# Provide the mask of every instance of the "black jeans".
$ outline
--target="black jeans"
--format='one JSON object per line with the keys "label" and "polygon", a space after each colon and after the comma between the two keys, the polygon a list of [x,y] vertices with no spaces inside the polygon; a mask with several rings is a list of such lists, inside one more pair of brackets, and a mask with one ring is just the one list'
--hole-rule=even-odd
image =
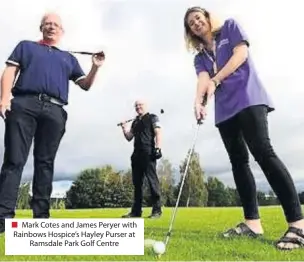
{"label": "black jeans", "polygon": [[134,188],[134,202],[132,208],[132,213],[139,215],[141,215],[143,195],[143,181],[145,176],[147,180],[149,185],[151,195],[152,209],[152,213],[161,211],[160,190],[160,186],[159,181],[156,170],[156,160],[152,158],[150,154],[143,152],[133,153],[131,159],[132,173],[132,177]]}
{"label": "black jeans", "polygon": [[231,119],[220,124],[218,128],[231,162],[234,179],[243,206],[245,219],[259,219],[258,205],[255,180],[249,166],[249,157],[246,143],[250,151],[263,171],[268,181],[279,200],[283,208],[286,219],[289,223],[297,221],[303,218],[300,202],[292,179],[287,169],[278,157],[274,151],[270,141],[268,129],[267,114],[267,108],[264,106],[253,106],[244,110]]}
{"label": "black jeans", "polygon": [[0,181],[0,218],[11,218],[15,216],[15,210],[22,173],[28,158],[30,148],[34,139],[34,171],[31,206],[34,218],[47,218],[51,215],[49,214],[50,204],[50,195],[51,197],[55,157],[61,140],[65,132],[65,128],[67,117],[67,113],[61,106],[41,101],[37,97],[31,96],[17,96],[12,100],[11,111],[6,112],[5,129],[5,138],[4,136],[5,149],[3,163],[1,170]]}

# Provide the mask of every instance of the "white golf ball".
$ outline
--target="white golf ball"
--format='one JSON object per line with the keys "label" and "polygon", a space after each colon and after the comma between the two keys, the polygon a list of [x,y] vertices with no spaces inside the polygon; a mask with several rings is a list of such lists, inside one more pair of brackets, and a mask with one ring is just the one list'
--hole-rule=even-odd
{"label": "white golf ball", "polygon": [[160,241],[156,241],[158,242],[155,242],[153,246],[153,250],[156,254],[161,255],[165,253],[166,247],[164,243]]}

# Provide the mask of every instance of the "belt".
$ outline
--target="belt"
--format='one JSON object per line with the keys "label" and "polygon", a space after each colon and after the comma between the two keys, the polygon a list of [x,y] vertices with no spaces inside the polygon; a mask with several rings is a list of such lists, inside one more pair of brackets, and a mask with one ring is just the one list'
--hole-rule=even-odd
{"label": "belt", "polygon": [[36,95],[40,101],[47,102],[49,102],[60,106],[64,106],[66,104],[64,103],[58,99],[56,98],[54,98],[45,94],[39,94],[37,95]]}

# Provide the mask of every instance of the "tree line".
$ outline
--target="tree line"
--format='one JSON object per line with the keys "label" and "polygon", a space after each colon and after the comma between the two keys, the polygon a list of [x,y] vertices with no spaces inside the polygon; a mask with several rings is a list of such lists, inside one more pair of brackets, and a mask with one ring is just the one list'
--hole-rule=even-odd
{"label": "tree line", "polygon": [[[74,209],[97,208],[110,208],[131,207],[133,200],[133,187],[131,170],[123,171],[116,171],[111,165],[107,165],[100,168],[89,168],[82,171],[80,173],[66,193],[66,197],[63,199],[54,198],[51,202],[51,209]],[[240,198],[235,188],[228,187],[216,177],[207,177],[200,164],[198,153],[194,152],[192,156],[180,199],[179,206],[184,207],[224,207],[241,206]],[[183,175],[186,166],[187,156],[178,167],[179,178],[176,177],[175,172],[172,165],[168,159],[162,158],[158,163],[158,176],[160,181],[162,201],[163,207],[170,207],[175,206]],[[30,209],[30,183],[21,184],[17,202],[17,209]],[[266,193],[259,191],[257,195],[260,206],[274,205],[278,205],[279,201],[272,191]],[[144,193],[143,204],[144,207],[150,207],[149,198],[150,194],[146,180],[144,180],[143,193]],[[299,194],[302,205],[304,203],[304,191]]]}

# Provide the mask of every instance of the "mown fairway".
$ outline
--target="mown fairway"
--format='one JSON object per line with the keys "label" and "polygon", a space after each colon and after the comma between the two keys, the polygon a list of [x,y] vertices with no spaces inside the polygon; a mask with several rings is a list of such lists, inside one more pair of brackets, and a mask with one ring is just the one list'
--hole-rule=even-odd
{"label": "mown fairway", "polygon": [[[283,213],[279,207],[265,207],[261,209],[265,233],[264,239],[256,240],[242,239],[228,240],[222,239],[217,235],[226,228],[234,225],[240,221],[242,214],[240,208],[179,208],[171,237],[167,251],[159,260],[163,261],[170,260],[206,260],[255,261],[278,261],[287,260],[300,261],[304,259],[304,249],[290,252],[285,252],[279,251],[274,248],[273,243],[286,229],[283,217]],[[144,256],[51,256],[47,257],[35,256],[4,256],[4,236],[0,236],[0,261],[16,260],[31,261],[29,260],[44,261],[48,260],[56,261],[72,261],[79,260],[83,261],[122,260],[124,261],[129,260],[156,260],[151,250],[147,248]],[[51,213],[54,218],[116,218],[127,212],[127,209],[99,209],[97,210],[55,210]],[[163,240],[168,228],[172,210],[173,209],[169,208],[164,210],[163,218],[156,220],[145,219],[145,237],[150,239]],[[26,218],[31,217],[31,211],[17,211],[17,218]],[[144,216],[149,215],[150,209],[145,209]]]}

